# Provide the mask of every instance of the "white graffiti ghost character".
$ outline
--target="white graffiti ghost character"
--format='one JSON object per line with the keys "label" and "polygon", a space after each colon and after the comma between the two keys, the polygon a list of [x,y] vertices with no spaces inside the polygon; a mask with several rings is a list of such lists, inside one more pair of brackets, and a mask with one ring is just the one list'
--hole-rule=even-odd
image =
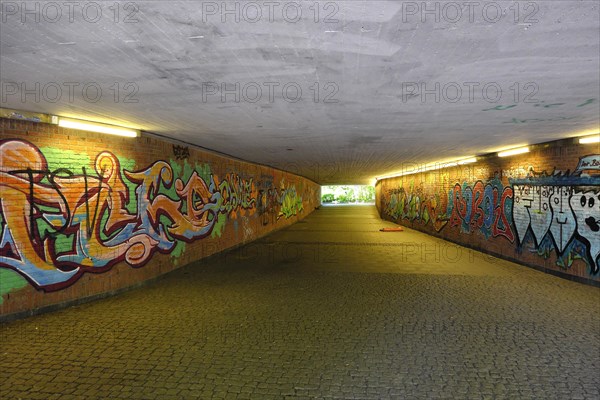
{"label": "white graffiti ghost character", "polygon": [[513,213],[513,217],[514,225],[517,235],[518,244],[522,244],[529,226],[530,228],[531,220],[529,209],[533,201],[533,197],[532,192],[534,188],[530,185],[516,185],[513,189],[514,194]]}
{"label": "white graffiti ghost character", "polygon": [[600,192],[588,191],[584,192],[575,192],[570,199],[570,205],[575,215],[577,226],[577,233],[583,238],[587,245],[592,267],[592,273],[597,273],[599,269],[597,261],[600,251]]}
{"label": "white graffiti ghost character", "polygon": [[552,222],[552,211],[549,205],[550,199],[549,201],[550,196],[553,191],[553,187],[547,186],[532,186],[533,201],[529,210],[531,221],[531,227],[538,245],[539,245],[549,229]]}
{"label": "white graffiti ghost character", "polygon": [[576,222],[575,217],[569,203],[572,191],[571,186],[556,186],[550,197],[550,205],[552,212],[552,223],[550,227],[550,231],[552,235],[559,255],[562,255],[565,249],[575,232],[577,223]]}

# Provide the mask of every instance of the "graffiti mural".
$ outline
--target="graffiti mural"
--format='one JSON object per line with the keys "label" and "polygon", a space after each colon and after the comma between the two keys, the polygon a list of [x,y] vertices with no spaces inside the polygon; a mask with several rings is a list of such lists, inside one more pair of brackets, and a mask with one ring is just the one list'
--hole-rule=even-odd
{"label": "graffiti mural", "polygon": [[281,188],[279,200],[280,204],[280,211],[277,217],[277,219],[284,217],[289,218],[304,210],[303,209],[302,197],[297,194],[296,187],[293,185],[286,185],[283,179],[281,183]]}
{"label": "graffiti mural", "polygon": [[547,259],[554,250],[558,267],[568,269],[576,259],[582,259],[587,264],[592,275],[598,274],[600,267],[600,172],[600,155],[590,155],[581,158],[573,173],[555,171],[551,174],[535,172],[532,167],[522,170],[523,174],[509,174],[508,187],[497,177],[484,181],[456,183],[452,185],[443,181],[428,185],[433,189],[426,190],[422,187],[415,188],[414,179],[404,186],[388,189],[384,197],[383,213],[395,220],[407,220],[423,226],[431,225],[437,233],[449,226],[465,234],[479,233],[487,239],[502,238],[516,245],[519,252],[531,243],[530,250]]}
{"label": "graffiti mural", "polygon": [[549,199],[550,210],[552,217],[552,221],[550,225],[550,231],[554,240],[557,252],[560,256],[563,254],[576,229],[576,223],[575,216],[570,205],[570,200],[572,192],[570,187],[556,186],[552,192]]}
{"label": "graffiti mural", "polygon": [[448,213],[451,226],[460,227],[463,233],[470,233],[478,229],[486,238],[502,236],[512,242],[514,241],[514,234],[512,230],[512,220],[510,211],[513,200],[513,190],[509,187],[504,188],[499,179],[495,178],[484,184],[482,181],[477,181],[474,185],[462,184],[456,184],[454,188],[450,190],[449,195]]}
{"label": "graffiti mural", "polygon": [[448,197],[442,192],[427,196],[424,192],[422,188],[416,188],[412,180],[407,191],[403,188],[393,189],[389,191],[389,201],[385,208],[384,212],[394,219],[407,219],[411,221],[416,221],[424,225],[431,223],[434,229],[438,232],[448,223],[447,211],[447,203]]}
{"label": "graffiti mural", "polygon": [[[63,168],[50,169],[48,161],[42,151],[32,144],[22,140],[5,140],[0,142],[0,267],[14,269],[30,281],[37,288],[48,292],[70,286],[85,272],[103,272],[122,261],[135,268],[144,266],[155,252],[175,254],[176,248],[216,233],[230,219],[241,217],[246,236],[251,232],[250,219],[261,206],[262,200],[252,178],[246,179],[235,173],[228,173],[222,179],[211,173],[208,165],[192,167],[186,161],[183,166],[175,162],[157,161],[144,169],[130,170],[122,167],[119,158],[109,151],[100,152],[90,165],[81,165],[79,170]],[[302,211],[302,198],[296,194],[296,186],[287,184],[281,179],[281,190],[274,195],[272,207],[279,217],[290,218]]]}
{"label": "graffiti mural", "polygon": [[504,188],[497,178],[485,184],[481,180],[472,185],[466,183],[454,185],[447,193],[443,190],[432,195],[426,195],[422,188],[414,189],[414,182],[410,183],[408,192],[403,188],[389,190],[389,201],[385,208],[385,213],[395,219],[405,219],[425,225],[430,223],[438,233],[448,224],[453,227],[459,227],[463,233],[470,233],[477,229],[487,237],[503,236],[512,242],[515,238],[511,228],[511,219],[510,208],[512,204],[512,188]]}
{"label": "graffiti mural", "polygon": [[575,192],[569,201],[576,218],[578,236],[586,243],[588,250],[588,255],[593,268],[594,273],[598,272],[600,261],[599,257],[600,253],[600,190],[585,192]]}
{"label": "graffiti mural", "polygon": [[598,273],[600,266],[600,177],[590,175],[586,172],[600,170],[600,154],[582,157],[574,173],[538,174],[531,172],[529,177],[509,180],[515,191],[515,201],[513,212],[519,245],[523,245],[529,232],[533,237],[534,243],[542,255],[546,256],[550,241],[559,258],[560,266],[570,267],[574,258],[582,258],[589,266],[592,274]]}
{"label": "graffiti mural", "polygon": [[279,188],[275,187],[271,178],[262,176],[266,180],[261,184],[262,188],[258,190],[257,198],[258,210],[262,224],[265,225],[276,221],[283,217],[287,219],[298,214],[304,209],[302,197],[297,194],[295,185],[286,184],[284,179],[281,180]]}

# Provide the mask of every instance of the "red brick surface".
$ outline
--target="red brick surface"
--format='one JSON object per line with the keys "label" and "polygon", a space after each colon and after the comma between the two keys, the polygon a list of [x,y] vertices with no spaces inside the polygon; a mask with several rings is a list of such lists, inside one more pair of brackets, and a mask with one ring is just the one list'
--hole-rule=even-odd
{"label": "red brick surface", "polygon": [[[221,235],[213,237],[209,236],[186,244],[186,251],[174,261],[170,254],[153,253],[150,260],[140,268],[133,268],[125,262],[120,262],[108,270],[100,273],[85,273],[73,284],[63,289],[49,292],[37,289],[32,285],[4,294],[0,310],[0,315],[16,313],[105,293],[131,286],[166,273],[191,262],[256,239],[270,232],[292,224],[312,212],[320,203],[320,186],[304,178],[272,168],[229,158],[189,146],[188,164],[209,164],[212,175],[222,179],[229,173],[234,173],[247,180],[252,179],[258,189],[265,179],[271,180],[274,187],[295,185],[298,196],[302,197],[303,210],[292,216],[285,217],[278,214],[280,206],[273,207],[265,213],[259,213],[256,205],[249,209],[240,209],[229,214]],[[146,134],[134,139],[66,129],[53,125],[23,121],[0,119],[0,137],[2,141],[17,139],[28,141],[39,149],[50,147],[65,150],[63,164],[53,161],[51,168],[71,167],[81,155],[88,155],[91,163],[84,167],[93,172],[95,156],[104,151],[109,151],[117,156],[134,160],[136,171],[144,170],[158,160],[179,163],[174,154],[173,145],[182,143],[168,142]],[[12,200],[3,193],[2,200],[6,205]],[[7,250],[3,249],[2,257],[8,256]]]}
{"label": "red brick surface", "polygon": [[[541,177],[557,173],[575,177],[574,171],[582,157],[600,153],[600,145],[580,145],[576,139],[566,139],[545,144],[531,146],[531,152],[523,155],[501,158],[494,154],[479,158],[477,163],[433,171],[380,180],[376,187],[377,207],[383,218],[445,239],[550,272],[590,282],[600,282],[600,275],[588,256],[587,265],[577,252],[566,252],[561,263],[558,259],[556,248],[544,251],[544,246],[537,246],[530,230],[524,242],[519,244],[512,213],[514,197],[509,179],[522,179],[530,176],[532,183]],[[472,190],[479,180],[483,186],[496,184],[499,188],[493,214],[487,211],[484,203],[479,203],[481,213],[477,216],[477,200],[469,201],[465,188]],[[453,219],[452,210],[457,210],[453,203],[454,189],[457,184],[462,188],[460,198],[474,207],[461,213],[468,221]],[[591,176],[594,181],[592,186],[560,185],[560,178],[556,179],[557,185],[571,188],[577,191],[589,191],[600,195],[600,171],[587,170],[583,173]],[[511,233],[503,235],[493,233],[494,228],[504,229],[496,217],[509,219]],[[488,215],[493,219],[492,227],[486,232],[473,221]],[[503,189],[510,197],[504,213],[499,208]],[[600,234],[590,234],[585,237],[591,243],[600,241]],[[600,221],[600,206],[596,205],[593,211]],[[394,195],[405,203],[398,205],[391,200]],[[437,226],[432,220],[431,215],[437,216]],[[552,238],[548,236],[544,239],[549,242]]]}

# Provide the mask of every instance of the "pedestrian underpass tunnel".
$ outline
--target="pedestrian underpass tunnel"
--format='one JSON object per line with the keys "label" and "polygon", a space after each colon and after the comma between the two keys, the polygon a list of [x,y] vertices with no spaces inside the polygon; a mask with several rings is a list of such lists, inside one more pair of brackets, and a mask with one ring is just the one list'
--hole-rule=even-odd
{"label": "pedestrian underpass tunnel", "polygon": [[[379,232],[383,228],[399,226],[381,219],[374,205],[324,205],[296,223],[231,251],[190,263],[138,289],[60,310],[1,325],[0,391],[3,398],[268,399],[299,398],[335,399],[524,398],[565,399],[598,397],[598,318],[599,288],[560,278],[405,227],[403,232]],[[114,272],[144,271],[151,263],[137,269],[121,264],[95,278]]]}
{"label": "pedestrian underpass tunnel", "polygon": [[8,398],[599,398],[600,269],[600,13],[597,1],[491,2],[476,3],[360,1],[319,2],[163,1],[117,3],[1,2],[0,34],[0,397]]}

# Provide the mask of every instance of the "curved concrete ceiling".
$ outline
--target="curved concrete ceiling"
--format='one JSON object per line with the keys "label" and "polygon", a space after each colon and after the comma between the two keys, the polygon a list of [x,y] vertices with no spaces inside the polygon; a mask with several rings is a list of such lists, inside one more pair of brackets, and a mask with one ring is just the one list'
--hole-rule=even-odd
{"label": "curved concrete ceiling", "polygon": [[2,107],[103,121],[114,121],[253,161],[296,172],[323,184],[369,183],[374,177],[398,170],[401,163],[420,163],[464,157],[528,143],[537,143],[598,129],[600,92],[600,14],[598,1],[570,1],[478,2],[337,1],[327,2],[162,1],[106,2],[3,2],[0,36]]}

